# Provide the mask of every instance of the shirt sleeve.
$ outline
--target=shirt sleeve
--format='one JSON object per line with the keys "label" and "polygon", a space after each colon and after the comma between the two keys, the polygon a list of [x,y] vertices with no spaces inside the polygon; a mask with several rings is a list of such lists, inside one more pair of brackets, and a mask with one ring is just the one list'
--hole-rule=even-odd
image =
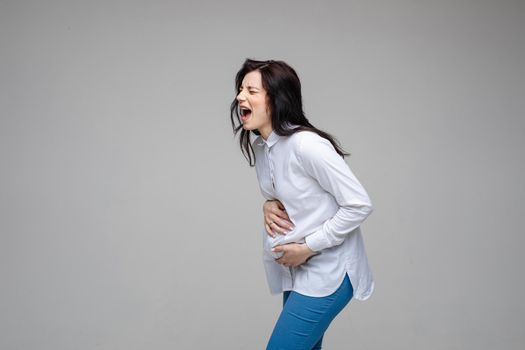
{"label": "shirt sleeve", "polygon": [[315,252],[341,244],[347,235],[359,226],[371,213],[373,209],[369,196],[343,159],[335,150],[330,142],[316,134],[306,132],[299,145],[299,159],[306,173],[316,179],[322,188],[334,197],[339,207],[335,215],[324,223],[320,229],[305,237],[305,241],[309,248]]}

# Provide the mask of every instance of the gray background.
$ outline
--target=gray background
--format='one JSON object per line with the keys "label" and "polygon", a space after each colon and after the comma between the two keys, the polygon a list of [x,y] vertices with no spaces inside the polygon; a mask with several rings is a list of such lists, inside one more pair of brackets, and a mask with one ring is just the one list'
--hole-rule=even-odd
{"label": "gray background", "polygon": [[525,101],[525,3],[520,1],[222,1],[1,1],[0,6],[0,349],[16,349],[263,349],[279,311],[281,299],[269,295],[260,258],[261,198],[253,169],[247,166],[231,133],[228,108],[234,96],[233,77],[245,58],[282,59],[294,66],[302,79],[306,113],[315,125],[334,134],[352,154],[347,161],[370,194],[376,209],[362,228],[377,284],[375,294],[366,302],[352,301],[331,326],[325,341],[326,349],[522,349],[525,343],[524,262],[521,252],[525,242],[523,226]]}

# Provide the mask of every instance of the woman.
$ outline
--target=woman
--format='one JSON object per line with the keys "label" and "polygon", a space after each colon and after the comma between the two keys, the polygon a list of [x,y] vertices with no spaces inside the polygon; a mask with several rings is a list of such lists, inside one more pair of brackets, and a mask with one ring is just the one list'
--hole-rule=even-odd
{"label": "woman", "polygon": [[241,150],[251,166],[255,166],[261,192],[267,200],[264,206],[263,257],[268,283],[272,294],[283,293],[283,309],[268,342],[267,349],[321,349],[323,335],[330,323],[351,299],[365,300],[373,293],[374,283],[368,263],[360,229],[360,225],[373,210],[367,193],[343,160],[345,154],[333,137],[311,125],[303,113],[300,81],[295,71],[283,61],[258,61],[247,59],[236,76],[235,84],[238,94],[231,105],[231,120],[235,135],[240,131]]}

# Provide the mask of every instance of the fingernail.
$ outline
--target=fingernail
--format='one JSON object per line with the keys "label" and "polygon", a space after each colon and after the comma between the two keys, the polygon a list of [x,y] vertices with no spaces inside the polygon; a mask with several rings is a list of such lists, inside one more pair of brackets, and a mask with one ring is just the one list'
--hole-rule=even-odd
{"label": "fingernail", "polygon": [[274,252],[275,252],[275,248],[272,248],[271,251]]}

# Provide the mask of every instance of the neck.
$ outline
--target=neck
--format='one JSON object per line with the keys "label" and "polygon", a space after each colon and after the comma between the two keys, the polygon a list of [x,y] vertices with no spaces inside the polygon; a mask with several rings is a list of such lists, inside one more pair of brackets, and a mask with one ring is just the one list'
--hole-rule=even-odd
{"label": "neck", "polygon": [[259,129],[259,131],[261,135],[264,140],[267,140],[270,135],[272,131],[272,128],[270,127],[266,127],[268,128],[263,128]]}

